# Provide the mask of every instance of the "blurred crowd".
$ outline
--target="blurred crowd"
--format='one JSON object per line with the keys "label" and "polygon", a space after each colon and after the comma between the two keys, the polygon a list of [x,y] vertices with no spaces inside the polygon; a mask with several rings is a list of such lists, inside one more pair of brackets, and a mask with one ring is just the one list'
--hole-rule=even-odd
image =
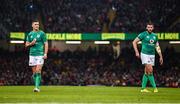
{"label": "blurred crowd", "polygon": [[42,2],[42,7],[44,7],[44,9],[42,9],[43,14],[45,31],[52,32],[101,32],[103,23],[106,19],[107,13],[109,7],[108,0],[58,0],[53,2],[46,0]]}
{"label": "blurred crowd", "polygon": [[[6,34],[4,35],[0,35],[0,39],[5,39],[9,33],[13,31],[22,32],[26,32],[31,30],[31,21],[33,18],[37,18],[40,20],[40,24],[42,28],[45,32],[102,32],[103,28],[103,24],[107,23],[109,27],[109,32],[138,32],[144,29],[146,23],[151,20],[154,24],[155,22],[156,31],[165,32],[167,31],[172,32],[179,32],[179,23],[176,23],[173,28],[171,26],[179,17],[179,11],[178,6],[179,0],[140,0],[136,1],[132,0],[57,0],[53,1],[45,0],[2,0],[0,8],[0,34]],[[111,9],[116,12],[114,20],[110,24],[109,10]]]}
{"label": "blurred crowd", "polygon": [[[82,86],[95,85],[118,86],[141,86],[141,81],[143,74],[143,67],[140,61],[134,55],[133,49],[128,47],[122,48],[119,58],[114,59],[113,54],[112,48],[109,44],[108,46],[100,46],[98,49],[89,47],[85,52],[80,48],[72,52],[68,50],[61,52],[55,49],[50,49],[49,51],[48,58],[45,62],[42,73],[42,85],[69,85]],[[27,50],[25,51],[9,52],[1,50],[0,53],[0,85],[33,85],[32,78],[32,73],[31,69],[28,65],[28,55]],[[179,54],[174,51],[173,48],[167,48],[164,52],[164,65],[160,67],[157,60],[154,69],[154,74],[157,86],[166,87],[180,87],[180,62],[178,59],[180,58]],[[158,56],[157,59],[158,60]]]}
{"label": "blurred crowd", "polygon": [[179,30],[177,29],[179,26],[178,22],[175,27],[170,29],[169,26],[172,25],[175,20],[179,18],[179,8],[177,4],[180,2],[177,0],[140,0],[136,1],[132,0],[114,0],[112,4],[113,4],[113,8],[117,11],[117,15],[112,24],[111,25],[111,32],[123,31],[124,32],[138,32],[144,30],[145,24],[146,26],[147,21],[151,21],[153,22],[155,26],[155,30],[158,32],[168,32],[166,31],[175,32],[179,32]]}

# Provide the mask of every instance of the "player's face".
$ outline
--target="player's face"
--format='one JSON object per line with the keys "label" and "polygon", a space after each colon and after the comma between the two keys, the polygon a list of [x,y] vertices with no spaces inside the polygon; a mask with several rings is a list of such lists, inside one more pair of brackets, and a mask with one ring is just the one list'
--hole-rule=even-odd
{"label": "player's face", "polygon": [[34,31],[38,31],[39,29],[39,22],[33,22],[32,25],[32,27]]}
{"label": "player's face", "polygon": [[146,28],[149,33],[151,33],[153,31],[154,27],[153,25],[147,25],[147,27]]}

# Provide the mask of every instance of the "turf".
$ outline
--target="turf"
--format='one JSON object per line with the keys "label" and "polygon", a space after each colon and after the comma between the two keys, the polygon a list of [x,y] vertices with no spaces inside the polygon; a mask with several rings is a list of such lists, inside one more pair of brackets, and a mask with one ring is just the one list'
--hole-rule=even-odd
{"label": "turf", "polygon": [[180,103],[180,89],[178,88],[159,88],[159,92],[157,93],[152,93],[154,92],[148,93],[140,93],[140,87],[115,87],[95,86],[41,86],[41,92],[37,93],[33,92],[33,86],[0,86],[0,103],[39,103],[37,102],[46,103],[96,103]]}

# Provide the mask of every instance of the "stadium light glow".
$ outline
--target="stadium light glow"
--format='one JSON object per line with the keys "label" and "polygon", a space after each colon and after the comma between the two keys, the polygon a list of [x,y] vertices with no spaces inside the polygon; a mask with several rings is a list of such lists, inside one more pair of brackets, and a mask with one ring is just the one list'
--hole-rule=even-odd
{"label": "stadium light glow", "polygon": [[169,41],[170,44],[180,44],[180,41]]}
{"label": "stadium light glow", "polygon": [[81,41],[66,41],[66,44],[81,44]]}
{"label": "stadium light glow", "polygon": [[11,40],[10,43],[14,43],[23,44],[25,42],[21,40]]}
{"label": "stadium light glow", "polygon": [[110,41],[96,41],[93,43],[98,44],[110,44]]}

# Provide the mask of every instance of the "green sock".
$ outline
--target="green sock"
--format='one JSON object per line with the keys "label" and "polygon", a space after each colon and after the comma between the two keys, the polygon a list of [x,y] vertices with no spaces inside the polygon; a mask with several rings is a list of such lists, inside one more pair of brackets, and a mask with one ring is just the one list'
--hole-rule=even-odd
{"label": "green sock", "polygon": [[39,87],[41,83],[41,74],[39,72]]}
{"label": "green sock", "polygon": [[41,74],[40,73],[36,73],[37,77],[36,78],[36,83],[35,84],[36,88],[39,88],[40,86],[41,78]]}
{"label": "green sock", "polygon": [[39,78],[38,73],[36,73],[35,86],[36,88],[40,87],[38,85],[38,81],[39,80],[38,76]]}
{"label": "green sock", "polygon": [[144,73],[142,80],[142,89],[145,89],[147,84],[148,78],[149,77],[145,74]]}
{"label": "green sock", "polygon": [[35,84],[36,78],[36,73],[33,73],[32,79],[33,77],[33,81]]}
{"label": "green sock", "polygon": [[154,87],[152,88],[156,88],[156,85],[155,80],[153,74],[149,74],[148,77],[152,86]]}

